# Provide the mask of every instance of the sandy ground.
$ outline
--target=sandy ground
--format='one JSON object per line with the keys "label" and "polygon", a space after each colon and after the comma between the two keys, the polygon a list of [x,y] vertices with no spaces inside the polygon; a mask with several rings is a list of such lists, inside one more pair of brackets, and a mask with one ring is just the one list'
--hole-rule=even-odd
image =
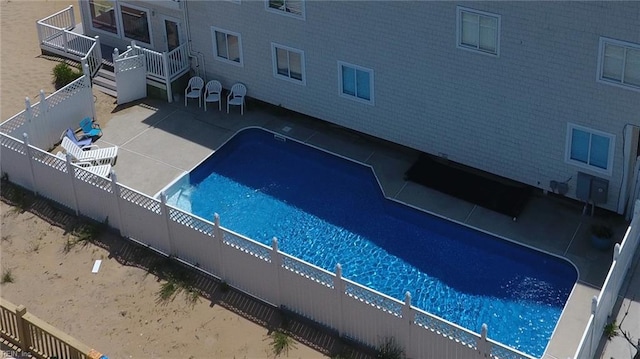
{"label": "sandy ground", "polygon": [[[0,205],[1,221],[0,261],[3,272],[10,270],[15,281],[0,285],[1,296],[16,304],[23,304],[32,313],[113,359],[121,358],[273,358],[268,333],[280,320],[274,311],[259,304],[251,303],[233,291],[222,293],[218,285],[203,284],[205,296],[192,306],[180,294],[172,302],[157,304],[157,297],[162,281],[135,263],[127,263],[123,241],[113,234],[104,232],[98,237],[98,244],[77,245],[65,250],[65,243],[75,239],[70,229],[77,219],[51,207],[43,201],[37,201],[24,211],[3,201]],[[23,109],[26,95],[37,103],[40,88],[48,94],[53,93],[52,70],[57,62],[40,56],[35,21],[72,5],[77,8],[78,2],[56,1],[2,0],[0,4],[0,71],[1,101],[0,119],[4,121]],[[99,122],[109,121],[116,106],[112,97],[94,91]],[[325,356],[305,345],[297,343],[297,348],[289,352],[289,358],[320,358]],[[91,273],[94,260],[103,260],[98,274]]]}

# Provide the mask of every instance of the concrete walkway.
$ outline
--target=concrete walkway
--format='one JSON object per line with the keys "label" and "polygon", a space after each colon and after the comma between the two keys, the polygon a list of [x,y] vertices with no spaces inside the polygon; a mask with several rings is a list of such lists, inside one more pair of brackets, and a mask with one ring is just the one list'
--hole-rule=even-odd
{"label": "concrete walkway", "polygon": [[[117,164],[114,168],[119,182],[153,197],[168,184],[206,158],[240,129],[250,126],[259,126],[368,164],[374,168],[385,195],[431,212],[568,259],[579,269],[579,279],[543,358],[568,358],[573,356],[590,315],[591,299],[602,285],[612,261],[612,250],[605,252],[595,250],[590,246],[588,229],[593,217],[582,215],[582,205],[574,201],[547,196],[540,191],[533,196],[516,222],[506,216],[404,180],[404,173],[418,157],[418,152],[304,116],[250,103],[243,117],[236,113],[228,114],[212,109],[205,113],[194,101],[187,108],[180,102],[171,104],[157,100],[147,99],[115,109],[112,117],[103,128],[104,135],[97,144],[104,146],[119,145],[120,149]],[[622,218],[615,216],[616,237],[621,239],[628,224]],[[624,325],[640,337],[640,320],[632,320],[631,313]],[[596,217],[612,215],[606,211],[596,210]],[[638,312],[637,299],[633,308],[633,314]]]}

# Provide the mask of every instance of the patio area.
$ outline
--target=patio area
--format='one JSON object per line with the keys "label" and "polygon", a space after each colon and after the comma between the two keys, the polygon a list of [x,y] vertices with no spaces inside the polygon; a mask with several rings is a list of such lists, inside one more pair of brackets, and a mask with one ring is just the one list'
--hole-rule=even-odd
{"label": "patio area", "polygon": [[[243,116],[237,113],[228,114],[212,109],[206,112],[193,101],[186,108],[180,100],[172,104],[157,100],[145,99],[116,109],[103,127],[104,134],[97,144],[103,147],[116,145],[120,147],[115,171],[119,182],[151,196],[155,195],[169,183],[207,157],[241,128],[259,126],[370,165],[374,168],[386,196],[451,219],[566,258],[572,261],[579,270],[579,282],[571,296],[554,334],[544,358],[568,358],[574,355],[590,315],[592,297],[598,294],[612,261],[612,250],[605,252],[594,250],[589,243],[589,225],[594,218],[582,215],[582,204],[562,198],[555,198],[537,192],[533,195],[516,222],[509,217],[404,180],[404,173],[419,156],[418,152],[405,148],[314,119],[265,106],[251,103]],[[621,240],[628,224],[619,218],[615,236]],[[596,210],[596,216],[612,214]]]}

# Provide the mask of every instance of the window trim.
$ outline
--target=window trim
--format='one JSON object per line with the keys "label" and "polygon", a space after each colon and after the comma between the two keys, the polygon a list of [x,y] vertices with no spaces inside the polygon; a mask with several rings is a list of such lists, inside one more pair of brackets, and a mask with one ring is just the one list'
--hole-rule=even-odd
{"label": "window trim", "polygon": [[[623,41],[604,37],[600,37],[599,41],[598,60],[596,76],[596,81],[601,83],[626,89],[640,92],[640,86],[625,83],[607,79],[603,77],[604,65],[604,52],[606,44],[610,44],[621,47],[626,48],[632,48],[640,50],[640,44]],[[623,69],[623,76],[624,74],[624,67]]]}
{"label": "window trim", "polygon": [[94,18],[91,12],[91,2],[87,1],[89,11],[90,19],[91,19],[90,23],[90,29],[99,33],[105,34],[105,35],[113,37],[122,38],[121,32],[122,30],[120,26],[120,17],[119,4],[114,0],[107,0],[113,4],[115,19],[115,23],[116,31],[115,33],[98,28],[94,27],[93,22]]}
{"label": "window trim", "polygon": [[[213,26],[211,26],[211,30],[213,49],[213,58],[219,61],[236,66],[243,67],[243,59],[242,42],[240,33],[235,32],[227,30]],[[227,59],[218,55],[216,32],[220,32],[229,35],[236,36],[238,39],[238,44],[239,62]]]}
{"label": "window trim", "polygon": [[[119,33],[122,39],[139,42],[140,43],[150,45],[151,48],[154,48],[153,39],[153,35],[151,23],[151,14],[152,10],[150,9],[128,3],[122,4],[119,2],[117,2],[118,13],[117,22],[118,20]],[[146,12],[147,21],[147,25],[149,34],[149,43],[144,42],[140,40],[134,39],[127,37],[124,27],[124,20],[122,14],[122,6],[128,7]]]}
{"label": "window trim", "polygon": [[[338,67],[338,79],[339,87],[338,85],[339,95],[344,98],[370,105],[374,105],[374,70],[350,63],[342,61],[337,61]],[[344,66],[349,67],[357,70],[364,71],[369,73],[370,85],[370,100],[363,99],[357,96],[348,95],[343,92],[343,86],[342,67]]]}
{"label": "window trim", "polygon": [[[274,77],[280,79],[301,85],[306,86],[306,77],[305,60],[304,51],[276,43],[272,42],[271,45],[272,51],[272,55],[273,73]],[[280,49],[300,54],[301,68],[301,72],[302,80],[298,80],[289,76],[285,76],[278,73],[277,60],[277,49]],[[290,65],[289,70],[290,72]]]}
{"label": "window trim", "polygon": [[[613,134],[597,130],[572,123],[567,123],[566,143],[565,152],[565,162],[569,164],[601,174],[611,176],[613,172],[614,157],[616,136]],[[586,132],[592,135],[596,135],[608,138],[609,140],[609,145],[607,161],[607,169],[604,169],[578,161],[571,159],[572,132],[575,129]]]}
{"label": "window trim", "polygon": [[[306,1],[304,0],[300,0],[301,4],[301,13],[300,15],[282,10],[270,7],[269,4],[270,0],[265,0],[265,7],[266,11],[267,11],[285,16],[302,20],[306,20]],[[283,0],[285,5],[287,0]]]}
{"label": "window trim", "polygon": [[[487,12],[459,6],[456,6],[456,47],[468,51],[494,57],[500,57],[501,20],[501,15]],[[475,48],[462,44],[462,13],[464,12],[482,16],[495,18],[497,22],[496,31],[496,49],[495,53],[483,50],[479,48]]]}

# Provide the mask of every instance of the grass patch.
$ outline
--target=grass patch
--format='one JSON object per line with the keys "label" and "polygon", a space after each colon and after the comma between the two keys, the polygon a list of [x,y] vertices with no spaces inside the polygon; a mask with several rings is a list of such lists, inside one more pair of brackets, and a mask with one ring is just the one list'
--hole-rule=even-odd
{"label": "grass patch", "polygon": [[288,356],[289,350],[296,349],[296,345],[294,339],[285,333],[279,330],[277,330],[272,332],[269,336],[271,340],[270,345],[275,358],[277,357],[283,354],[283,353]]}
{"label": "grass patch", "polygon": [[195,286],[195,280],[193,275],[190,271],[174,262],[169,258],[164,258],[153,261],[149,267],[149,272],[164,280],[156,294],[156,304],[165,305],[172,301],[181,293],[182,293],[187,304],[192,307],[200,301],[200,292]]}
{"label": "grass patch", "polygon": [[15,277],[14,277],[11,269],[7,268],[8,269],[4,269],[2,273],[2,277],[0,279],[0,284],[13,283],[15,282]]}
{"label": "grass patch", "polygon": [[76,245],[80,245],[85,246],[89,244],[94,242],[96,238],[100,235],[102,231],[104,226],[95,223],[85,222],[77,225],[71,232],[71,238],[67,237],[63,249],[63,253],[69,253]]}
{"label": "grass patch", "polygon": [[402,359],[406,358],[404,351],[399,344],[395,339],[391,337],[392,338],[387,338],[379,345],[378,350],[377,359]]}

